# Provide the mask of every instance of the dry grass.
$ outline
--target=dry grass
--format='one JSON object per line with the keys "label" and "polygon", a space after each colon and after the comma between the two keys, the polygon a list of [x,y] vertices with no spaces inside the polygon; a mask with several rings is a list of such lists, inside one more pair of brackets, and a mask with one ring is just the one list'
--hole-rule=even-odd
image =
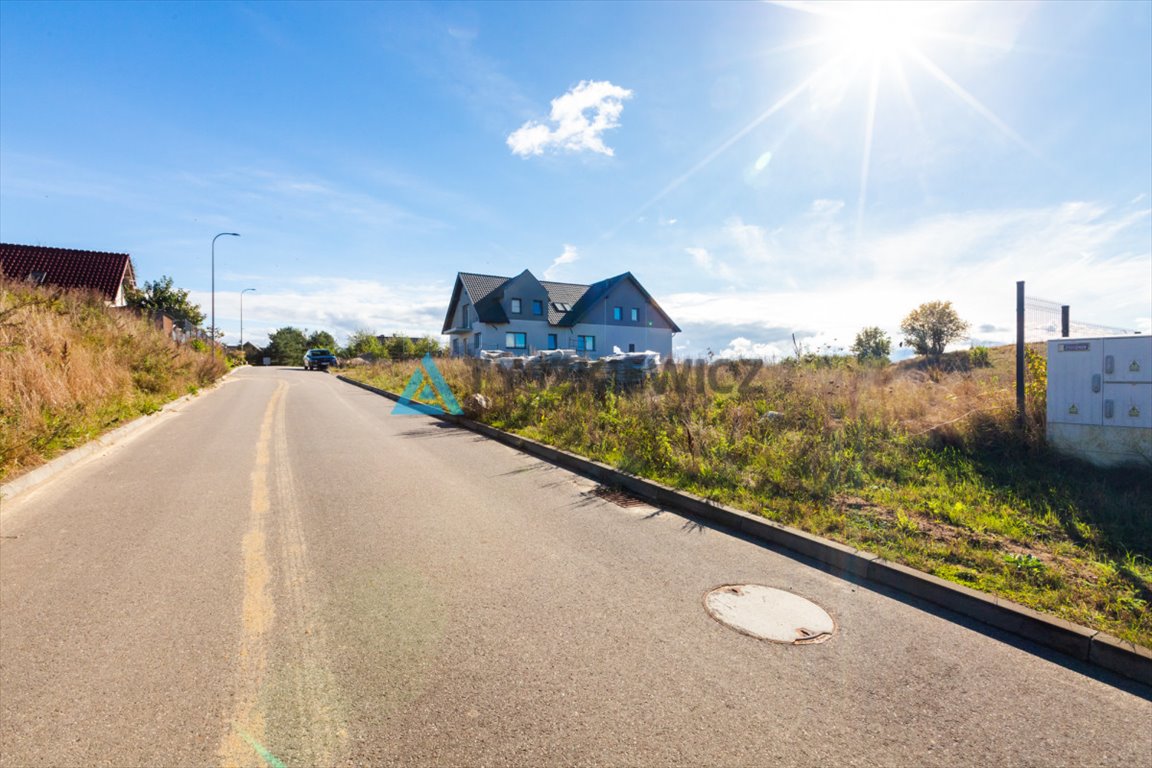
{"label": "dry grass", "polygon": [[225,366],[202,352],[176,346],[161,333],[131,312],[107,309],[97,297],[85,293],[47,289],[0,280],[0,479],[8,479],[137,415],[154,412],[166,402],[217,379]]}

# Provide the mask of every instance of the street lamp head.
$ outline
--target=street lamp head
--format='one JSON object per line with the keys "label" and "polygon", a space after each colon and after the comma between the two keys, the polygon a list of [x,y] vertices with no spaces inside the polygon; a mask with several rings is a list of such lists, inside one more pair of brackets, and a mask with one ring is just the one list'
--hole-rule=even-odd
{"label": "street lamp head", "polygon": [[212,240],[211,247],[211,340],[213,352],[213,356],[215,356],[217,347],[215,342],[217,331],[215,317],[215,285],[214,252],[216,240],[221,236],[233,236],[240,237],[239,233],[231,232],[223,232],[215,235]]}

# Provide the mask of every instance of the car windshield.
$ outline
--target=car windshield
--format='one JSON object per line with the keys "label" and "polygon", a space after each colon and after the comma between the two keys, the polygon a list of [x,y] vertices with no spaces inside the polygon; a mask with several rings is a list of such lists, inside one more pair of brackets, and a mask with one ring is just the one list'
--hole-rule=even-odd
{"label": "car windshield", "polygon": [[316,356],[329,356],[331,353],[326,349],[313,349],[309,354]]}

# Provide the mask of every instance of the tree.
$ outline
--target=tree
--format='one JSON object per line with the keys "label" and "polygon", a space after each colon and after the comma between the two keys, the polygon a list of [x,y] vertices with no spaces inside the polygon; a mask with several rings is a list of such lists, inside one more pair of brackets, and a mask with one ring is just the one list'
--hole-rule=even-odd
{"label": "tree", "polygon": [[337,347],[335,338],[331,334],[326,331],[316,331],[307,336],[306,344],[307,348],[322,348],[333,350]]}
{"label": "tree", "polygon": [[416,348],[414,343],[409,337],[396,334],[389,338],[386,344],[389,356],[394,360],[404,360],[413,358],[416,354]]}
{"label": "tree", "polygon": [[273,364],[280,365],[301,365],[304,354],[308,347],[305,331],[289,326],[278,329],[270,335],[270,342],[265,351],[265,355],[271,358]]}
{"label": "tree", "polygon": [[444,353],[444,349],[438,340],[429,335],[426,335],[415,342],[414,349],[415,356],[422,358],[427,354],[434,356],[438,356]]}
{"label": "tree", "polygon": [[366,329],[358,329],[349,336],[348,343],[343,352],[345,356],[350,358],[361,357],[375,359],[388,359],[387,350],[373,331]]}
{"label": "tree", "polygon": [[918,354],[938,358],[943,352],[948,343],[963,337],[969,329],[969,323],[962,320],[952,306],[950,301],[935,301],[922,304],[901,321],[901,329],[905,336],[904,343],[911,347]]}
{"label": "tree", "polygon": [[851,350],[861,362],[872,360],[886,362],[890,353],[891,341],[888,335],[881,328],[874,326],[870,326],[862,329],[856,336]]}
{"label": "tree", "polygon": [[184,320],[197,327],[204,322],[205,316],[198,305],[191,303],[188,297],[189,291],[174,287],[172,277],[163,276],[155,282],[144,282],[144,289],[129,288],[126,297],[129,306],[151,312],[163,311],[178,320]]}

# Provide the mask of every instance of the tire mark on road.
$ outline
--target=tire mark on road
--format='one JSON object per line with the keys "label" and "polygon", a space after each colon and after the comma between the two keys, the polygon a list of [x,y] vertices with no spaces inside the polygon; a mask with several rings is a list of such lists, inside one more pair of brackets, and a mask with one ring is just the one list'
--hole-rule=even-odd
{"label": "tire mark on road", "polygon": [[347,737],[338,688],[329,665],[329,652],[324,625],[317,617],[319,601],[313,593],[302,519],[302,508],[289,452],[285,398],[279,401],[272,447],[274,487],[277,501],[274,533],[278,543],[279,586],[282,597],[278,619],[277,639],[285,639],[273,648],[275,667],[269,677],[268,737],[281,759],[302,765],[332,765],[337,763]]}

